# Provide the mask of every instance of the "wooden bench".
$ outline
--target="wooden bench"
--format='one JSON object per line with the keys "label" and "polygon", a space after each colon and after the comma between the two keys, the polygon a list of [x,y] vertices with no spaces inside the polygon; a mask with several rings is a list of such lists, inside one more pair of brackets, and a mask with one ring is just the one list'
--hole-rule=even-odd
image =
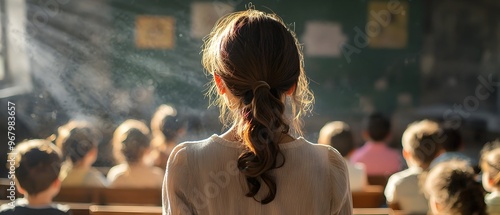
{"label": "wooden bench", "polygon": [[141,205],[162,206],[162,194],[161,189],[147,188],[143,189],[121,188],[108,188],[100,190],[100,195],[99,204],[106,205],[116,204],[137,205]]}
{"label": "wooden bench", "polygon": [[384,187],[383,187],[379,185],[370,185],[366,187],[361,191],[356,191],[352,192],[353,207],[356,208],[377,208],[384,204]]}
{"label": "wooden bench", "polygon": [[353,211],[353,215],[394,215],[394,212],[389,208],[354,208]]}
{"label": "wooden bench", "polygon": [[72,215],[89,215],[90,213],[89,209],[91,205],[92,204],[84,203],[72,203],[58,202],[56,203],[66,205],[70,207],[70,211],[72,212]]}
{"label": "wooden bench", "polygon": [[62,187],[58,195],[54,199],[54,201],[61,202],[91,203],[101,205],[107,205],[111,204],[120,205],[142,205],[161,206],[162,202],[161,188],[146,188],[142,189],[136,188],[97,188],[75,187]]}
{"label": "wooden bench", "polygon": [[130,214],[137,215],[162,215],[162,210],[160,206],[121,206],[111,205],[107,206],[99,205],[93,205],[89,207],[90,213],[90,215],[128,215],[126,214],[132,215]]}
{"label": "wooden bench", "polygon": [[388,181],[388,178],[391,176],[389,175],[371,175],[367,176],[368,185],[377,185],[385,187]]}
{"label": "wooden bench", "polygon": [[58,194],[53,200],[59,202],[66,202],[87,203],[99,203],[100,195],[99,191],[103,188],[99,188],[77,187],[61,187],[61,188]]}

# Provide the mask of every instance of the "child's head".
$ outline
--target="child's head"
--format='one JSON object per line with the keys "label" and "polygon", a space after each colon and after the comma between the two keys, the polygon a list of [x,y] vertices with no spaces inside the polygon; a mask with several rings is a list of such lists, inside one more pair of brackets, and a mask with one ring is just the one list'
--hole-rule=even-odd
{"label": "child's head", "polygon": [[36,139],[30,140],[18,144],[14,151],[16,154],[16,162],[15,177],[19,186],[19,191],[23,194],[30,196],[34,196],[47,191],[51,197],[55,196],[59,191],[60,183],[59,176],[61,169],[61,162],[62,164],[61,154],[58,148],[49,141],[40,139]]}
{"label": "child's head", "polygon": [[95,161],[97,157],[97,147],[100,140],[100,135],[98,131],[88,123],[83,121],[71,121],[66,124],[58,128],[58,133],[56,141],[56,145],[60,148],[63,154],[63,159],[71,161],[73,165],[77,165],[82,164],[86,166],[91,166]]}
{"label": "child's head", "polygon": [[441,150],[441,145],[440,143],[441,139],[442,131],[438,123],[433,121],[427,120],[422,120],[410,124],[404,132],[402,137],[403,155],[409,166],[417,166],[426,169],[434,159],[434,158],[438,156]]}
{"label": "child's head", "polygon": [[459,151],[463,145],[462,138],[462,137],[459,130],[450,128],[444,128],[443,131],[444,136],[442,146],[445,152],[452,152]]}
{"label": "child's head", "polygon": [[376,113],[374,113],[370,114],[365,120],[364,124],[364,131],[363,135],[366,140],[370,141],[381,142],[387,142],[391,132],[391,124],[390,119],[383,115],[383,114],[374,112]]}
{"label": "child's head", "polygon": [[151,122],[151,131],[154,136],[162,135],[166,141],[176,141],[182,132],[184,128],[184,124],[179,118],[176,110],[172,107],[168,105],[160,105],[153,115]]}
{"label": "child's head", "polygon": [[143,161],[144,155],[149,151],[150,145],[150,133],[148,127],[142,122],[137,120],[129,119],[124,122],[119,126],[116,129],[113,135],[113,145],[115,157],[119,162],[135,163],[139,163]]}
{"label": "child's head", "polygon": [[486,190],[491,192],[492,190],[500,191],[500,148],[496,148],[488,152],[482,156],[481,161],[481,168],[483,173],[482,180],[483,185]]}
{"label": "child's head", "polygon": [[[246,196],[253,197],[259,189],[260,183],[256,178],[263,178],[270,187],[270,190],[275,190],[274,179],[267,175],[267,171],[276,167],[276,158],[280,153],[278,145],[279,141],[289,133],[290,128],[299,129],[300,116],[309,111],[313,100],[312,92],[308,88],[308,83],[305,74],[301,47],[295,35],[278,16],[253,9],[232,13],[225,16],[219,20],[205,41],[203,52],[203,66],[213,77],[212,86],[210,92],[218,98],[216,102],[221,106],[221,120],[226,123],[226,116],[234,123],[235,127],[234,139],[241,141],[247,147],[238,158],[239,169],[247,178],[247,184],[251,190]],[[285,114],[287,98],[291,105],[291,119],[296,126],[291,126]],[[271,192],[261,203],[267,203],[273,200],[275,194]],[[226,114],[228,109],[230,114]]]}
{"label": "child's head", "polygon": [[349,125],[344,122],[340,121],[334,121],[326,124],[320,131],[318,142],[320,144],[330,145],[338,150],[340,154],[344,157],[348,157],[349,153],[354,150],[354,143],[352,133],[350,129]]}
{"label": "child's head", "polygon": [[427,195],[428,195],[430,207],[434,214],[467,215],[481,215],[485,214],[486,206],[484,200],[484,193],[480,184],[475,180],[475,176],[472,167],[468,166],[467,162],[459,160],[452,160],[450,161],[442,162],[431,169],[425,180],[425,184],[424,188]]}

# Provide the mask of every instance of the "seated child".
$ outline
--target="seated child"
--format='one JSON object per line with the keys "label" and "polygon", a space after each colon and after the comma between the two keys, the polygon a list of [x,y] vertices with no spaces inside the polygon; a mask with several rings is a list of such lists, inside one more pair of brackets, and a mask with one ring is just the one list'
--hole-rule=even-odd
{"label": "seated child", "polygon": [[481,168],[483,173],[482,176],[482,180],[483,186],[485,190],[492,193],[486,194],[485,201],[487,205],[487,210],[490,215],[500,215],[500,140],[498,140],[490,144],[494,146],[495,142],[496,142],[497,148],[491,150],[484,153],[481,157]]}
{"label": "seated child", "polygon": [[70,122],[58,128],[58,136],[56,140],[56,143],[63,153],[63,157],[69,165],[68,169],[63,172],[63,177],[62,186],[65,187],[83,186],[90,187],[105,187],[108,183],[103,174],[91,166],[96,160],[98,151],[97,146],[99,142],[99,132],[86,122],[80,121],[70,121]]}
{"label": "seated child", "polygon": [[351,191],[359,191],[366,187],[367,183],[367,177],[364,165],[360,163],[355,164],[350,162],[349,159],[350,154],[354,151],[354,145],[352,133],[349,126],[345,123],[340,121],[334,121],[328,123],[320,130],[318,142],[320,144],[329,145],[333,147],[338,150],[341,155],[345,158],[348,169],[349,175],[350,187]]}
{"label": "seated child", "polygon": [[390,120],[380,113],[372,113],[365,121],[365,128],[363,133],[363,137],[367,142],[353,153],[350,158],[350,161],[354,163],[362,163],[365,165],[368,176],[387,176],[399,171],[402,165],[401,156],[399,152],[391,148],[387,145],[391,137],[391,125]]}
{"label": "seated child", "polygon": [[53,203],[52,199],[58,194],[61,183],[59,176],[61,168],[61,153],[57,147],[47,140],[35,139],[18,144],[14,151],[15,161],[16,166],[15,171],[15,181],[18,192],[24,195],[24,198],[18,199],[13,202],[5,204],[0,207],[0,215],[20,215],[33,214],[56,215],[70,215],[69,207]]}
{"label": "seated child", "polygon": [[180,119],[178,115],[176,110],[172,107],[168,105],[161,105],[155,112],[151,120],[151,125],[152,139],[151,144],[154,149],[156,156],[155,166],[165,169],[167,163],[168,157],[173,148],[178,144],[178,138],[184,134],[185,130],[184,123]]}
{"label": "seated child", "polygon": [[432,161],[436,158],[441,150],[441,146],[438,141],[441,130],[438,123],[428,120],[423,120],[410,124],[403,134],[402,138],[403,156],[407,163],[409,168],[400,172],[393,174],[389,179],[384,192],[387,201],[390,208],[403,211],[408,214],[427,214],[428,208],[428,202],[420,186],[419,179],[424,170],[427,170]]}
{"label": "seated child", "polygon": [[137,120],[126,120],[114,131],[112,143],[116,159],[122,163],[110,169],[107,176],[110,183],[110,187],[122,187],[145,188],[161,188],[163,183],[164,171],[157,167],[147,164],[144,159],[150,151],[150,136],[148,127],[144,123]]}
{"label": "seated child", "polygon": [[461,152],[464,148],[464,144],[459,130],[444,127],[443,134],[441,138],[442,152],[431,164],[431,168],[438,163],[453,159],[464,160],[468,162],[472,165],[474,165],[472,159]]}
{"label": "seated child", "polygon": [[424,188],[429,200],[429,205],[433,214],[460,215],[486,215],[486,205],[484,199],[484,193],[480,184],[475,179],[475,175],[473,170],[466,161],[460,160],[452,160],[440,163],[431,169],[425,180]]}

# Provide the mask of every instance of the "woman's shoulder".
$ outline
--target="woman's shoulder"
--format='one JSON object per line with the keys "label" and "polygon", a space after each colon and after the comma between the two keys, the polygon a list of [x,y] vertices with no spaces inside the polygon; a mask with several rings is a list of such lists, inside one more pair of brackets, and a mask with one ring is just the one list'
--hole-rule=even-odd
{"label": "woman's shoulder", "polygon": [[336,149],[329,145],[315,143],[311,143],[309,142],[315,149],[323,153],[327,153],[326,154],[329,160],[338,161],[342,161],[343,163],[345,159],[341,156],[341,155]]}
{"label": "woman's shoulder", "polygon": [[321,161],[328,164],[335,169],[347,169],[346,162],[345,160],[337,150],[329,145],[319,144],[310,142],[302,138],[300,138],[297,140],[306,142],[306,144],[302,144],[300,149],[298,149],[304,152],[304,153],[308,153],[308,157],[312,157],[314,159],[321,160]]}
{"label": "woman's shoulder", "polygon": [[197,149],[202,148],[208,144],[214,142],[214,137],[218,136],[216,135],[214,135],[210,137],[205,139],[193,141],[185,141],[175,146],[171,153],[172,154],[181,150],[184,149],[188,148],[193,149]]}
{"label": "woman's shoulder", "polygon": [[320,151],[328,162],[331,171],[338,173],[341,172],[346,174],[348,170],[347,166],[346,161],[336,149],[329,145],[319,144],[314,144],[315,149],[319,151]]}
{"label": "woman's shoulder", "polygon": [[215,134],[205,139],[196,141],[186,141],[179,144],[171,151],[170,157],[174,156],[178,156],[180,152],[180,154],[190,154],[194,153],[199,154],[205,154],[208,156],[217,156],[217,153],[223,153],[227,150],[231,150],[238,149],[238,150],[243,146],[237,142],[233,142],[226,140]]}

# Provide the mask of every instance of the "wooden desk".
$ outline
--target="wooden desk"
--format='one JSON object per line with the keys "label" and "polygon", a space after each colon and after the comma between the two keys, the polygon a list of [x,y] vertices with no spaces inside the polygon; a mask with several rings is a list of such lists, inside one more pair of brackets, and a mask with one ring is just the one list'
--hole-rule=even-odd
{"label": "wooden desk", "polygon": [[90,207],[90,215],[132,215],[130,214],[139,215],[162,215],[162,210],[160,206],[114,206],[110,205],[106,206],[98,205],[93,205],[91,206]]}
{"label": "wooden desk", "polygon": [[370,185],[366,187],[361,191],[356,191],[352,192],[353,207],[356,208],[377,208],[381,206],[384,202],[384,192],[383,194],[384,189],[382,186],[376,185]]}
{"label": "wooden desk", "polygon": [[394,215],[393,211],[389,208],[354,208],[353,210],[353,214],[356,215]]}

